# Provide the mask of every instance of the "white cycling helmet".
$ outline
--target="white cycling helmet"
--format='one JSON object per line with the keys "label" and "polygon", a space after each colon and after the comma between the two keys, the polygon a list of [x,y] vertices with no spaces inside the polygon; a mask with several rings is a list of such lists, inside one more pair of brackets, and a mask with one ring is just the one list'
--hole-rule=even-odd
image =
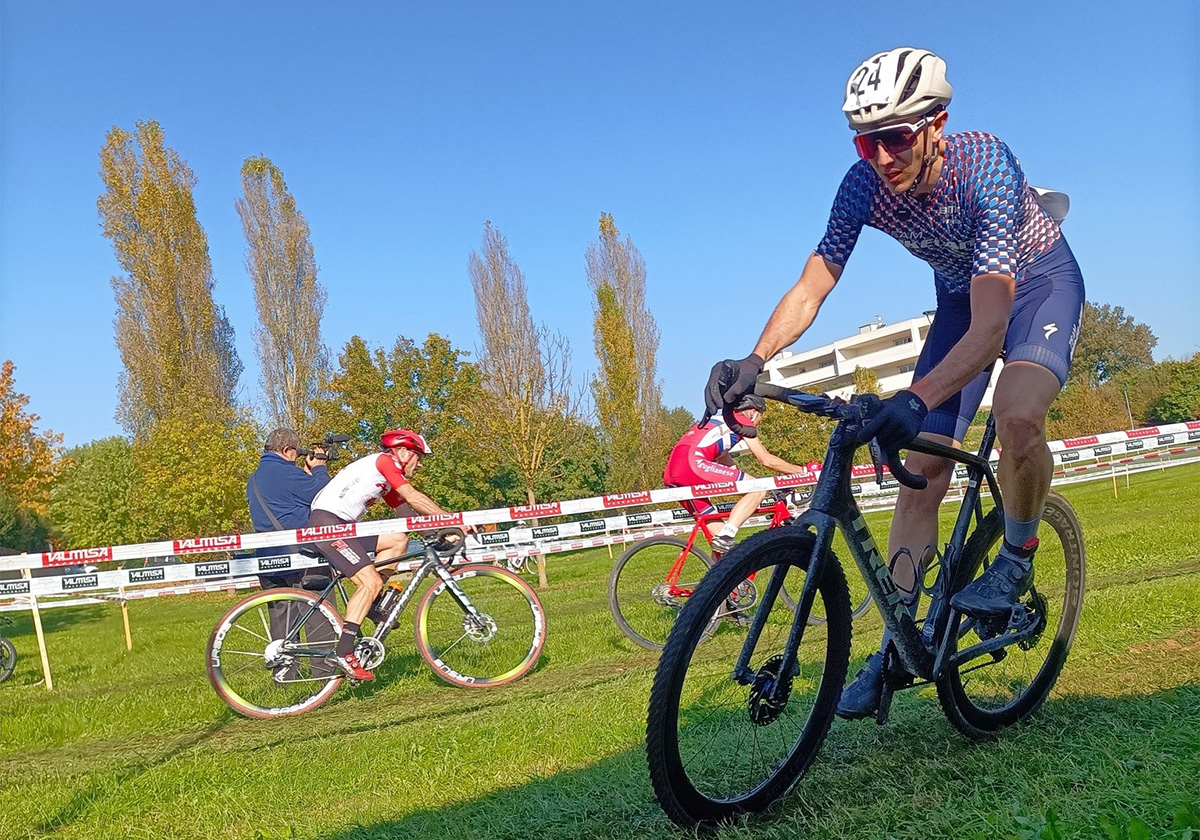
{"label": "white cycling helmet", "polygon": [[847,82],[843,108],[852,129],[860,133],[889,123],[921,118],[936,108],[948,105],[952,97],[952,88],[946,79],[946,65],[943,59],[928,50],[901,47],[871,56],[852,72]]}

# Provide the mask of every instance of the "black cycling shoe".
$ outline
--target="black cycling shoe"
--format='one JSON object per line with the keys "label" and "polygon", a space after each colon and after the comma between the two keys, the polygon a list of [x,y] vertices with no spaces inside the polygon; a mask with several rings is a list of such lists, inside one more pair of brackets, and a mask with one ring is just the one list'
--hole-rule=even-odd
{"label": "black cycling shoe", "polygon": [[[989,568],[979,577],[953,596],[951,605],[965,614],[980,618],[996,618],[1008,615],[1018,603],[1020,597],[1028,590],[1033,578],[1032,555],[1037,546],[1035,539],[1030,546],[1015,550],[1006,544]],[[1014,559],[1009,552],[1027,555],[1021,559]]]}
{"label": "black cycling shoe", "polygon": [[878,709],[883,686],[883,675],[884,657],[882,651],[877,651],[871,655],[852,681],[843,687],[836,711],[839,717],[851,720],[874,716]]}

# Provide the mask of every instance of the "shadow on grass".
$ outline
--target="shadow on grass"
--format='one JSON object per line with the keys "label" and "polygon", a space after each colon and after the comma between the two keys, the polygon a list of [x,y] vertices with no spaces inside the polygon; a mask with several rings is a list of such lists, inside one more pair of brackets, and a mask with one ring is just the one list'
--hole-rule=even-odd
{"label": "shadow on grass", "polygon": [[[105,619],[114,606],[106,604],[93,604],[44,610],[40,611],[43,630],[47,635],[82,624],[94,623]],[[12,624],[0,627],[0,633],[10,638],[27,635],[33,637],[35,633],[32,611],[20,612],[14,611],[3,614],[12,620]]]}
{"label": "shadow on grass", "polygon": [[[1187,799],[1200,775],[1200,760],[1195,733],[1200,725],[1200,684],[1191,684],[1145,696],[1071,697],[1050,701],[1032,720],[1004,732],[995,743],[971,743],[953,730],[930,695],[897,701],[894,720],[884,729],[866,722],[837,722],[807,778],[766,816],[749,818],[716,834],[739,837],[916,836],[992,837],[1013,836],[1023,815],[1083,806],[1066,836],[1101,836],[1097,817],[1117,801],[1136,813],[1139,801],[1160,816]],[[716,836],[674,829],[657,806],[650,786],[644,750],[635,747],[577,770],[567,771],[453,805],[320,836],[321,840],[369,840],[373,838],[595,838]],[[1103,776],[1080,768],[1099,749],[1105,754],[1101,762],[1116,762],[1117,771]],[[1163,720],[1179,721],[1177,726],[1160,726],[1151,738],[1146,727]],[[993,794],[981,798],[980,785]]]}

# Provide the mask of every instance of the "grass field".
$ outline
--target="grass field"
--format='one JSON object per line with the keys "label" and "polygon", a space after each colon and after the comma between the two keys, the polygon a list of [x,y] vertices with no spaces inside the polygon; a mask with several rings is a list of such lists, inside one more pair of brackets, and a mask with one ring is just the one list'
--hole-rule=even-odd
{"label": "grass field", "polygon": [[[225,709],[204,678],[203,653],[208,633],[234,595],[131,602],[135,651],[125,652],[119,609],[107,605],[44,612],[57,690],[44,690],[29,616],[21,615],[11,633],[21,657],[15,675],[0,686],[0,837],[135,838],[578,838],[678,836],[659,810],[649,787],[643,748],[647,696],[657,657],[623,640],[607,612],[604,586],[611,560],[604,550],[551,558],[547,642],[540,666],[517,685],[476,693],[440,684],[420,659],[403,625],[375,683],[339,693],[329,705],[307,716],[274,722],[243,720]],[[898,695],[888,726],[837,721],[813,770],[773,815],[719,830],[718,837],[972,838],[1185,837],[1200,808],[1200,465],[1135,475],[1114,501],[1110,484],[1097,482],[1064,488],[1084,525],[1088,555],[1087,597],[1074,648],[1051,699],[1033,720],[984,745],[965,741],[944,719],[931,688]],[[855,623],[853,670],[878,642],[880,621],[874,611]],[[882,544],[886,519],[875,516],[876,537]]]}

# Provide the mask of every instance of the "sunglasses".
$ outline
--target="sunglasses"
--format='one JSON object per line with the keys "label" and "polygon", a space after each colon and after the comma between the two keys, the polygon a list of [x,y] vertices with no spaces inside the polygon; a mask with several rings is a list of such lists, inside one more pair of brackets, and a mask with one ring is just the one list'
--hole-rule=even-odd
{"label": "sunglasses", "polygon": [[895,157],[909,151],[915,143],[918,132],[932,121],[936,115],[929,115],[914,123],[906,123],[890,125],[886,127],[857,134],[853,137],[856,150],[860,158],[867,160],[874,158],[878,144],[882,144],[890,156]]}

